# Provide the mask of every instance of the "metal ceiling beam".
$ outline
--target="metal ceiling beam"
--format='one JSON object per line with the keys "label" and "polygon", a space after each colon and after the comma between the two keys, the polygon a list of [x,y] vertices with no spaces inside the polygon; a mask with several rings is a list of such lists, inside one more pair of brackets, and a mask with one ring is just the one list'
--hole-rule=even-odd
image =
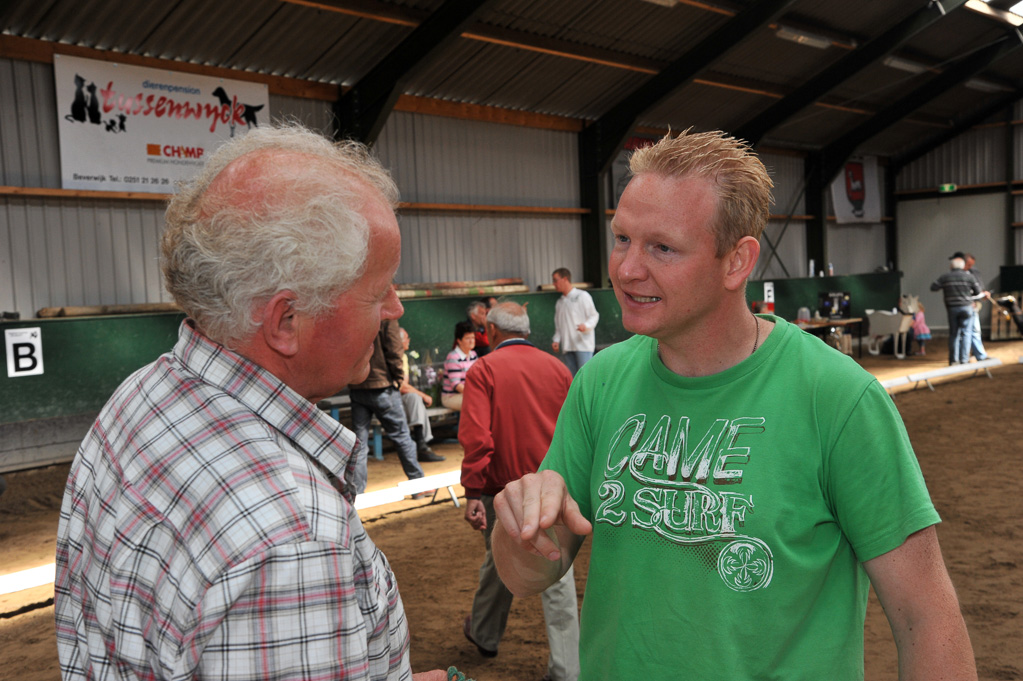
{"label": "metal ceiling beam", "polygon": [[967,116],[960,117],[950,129],[929,138],[917,145],[892,157],[889,164],[889,172],[894,176],[903,168],[926,154],[977,125],[981,124],[995,114],[1023,97],[1023,90],[1017,90],[1009,93],[1004,93],[987,106]]}
{"label": "metal ceiling beam", "polygon": [[609,198],[607,173],[614,158],[621,150],[638,117],[692,79],[730,49],[747,38],[757,29],[769,23],[796,0],[760,0],[733,17],[687,52],[644,83],[580,133],[579,148],[580,199],[583,207],[589,209],[582,226],[583,280],[603,286],[608,278],[605,221]]}
{"label": "metal ceiling beam", "polygon": [[839,138],[822,151],[824,177],[831,178],[839,171],[857,147],[953,87],[969,79],[995,62],[1020,48],[1022,43],[1019,35],[1013,33],[963,58],[871,118]]}
{"label": "metal ceiling beam", "polygon": [[587,162],[590,169],[602,173],[607,171],[639,116],[669,96],[677,89],[690,81],[728,51],[747,38],[757,29],[769,23],[796,0],[760,0],[730,19],[684,54],[627,96],[583,131],[580,143],[593,151]]}
{"label": "metal ceiling beam", "polygon": [[755,145],[770,131],[801,110],[812,104],[840,84],[880,58],[896,49],[921,31],[930,26],[952,11],[964,5],[967,0],[945,0],[940,4],[932,3],[917,11],[890,28],[881,35],[846,55],[794,91],[736,130],[734,135]]}
{"label": "metal ceiling beam", "polygon": [[447,0],[428,17],[335,103],[334,110],[337,121],[336,138],[352,138],[370,145],[375,141],[395,104],[407,84],[420,69],[452,42],[457,40],[467,26],[471,24],[476,14],[498,0]]}

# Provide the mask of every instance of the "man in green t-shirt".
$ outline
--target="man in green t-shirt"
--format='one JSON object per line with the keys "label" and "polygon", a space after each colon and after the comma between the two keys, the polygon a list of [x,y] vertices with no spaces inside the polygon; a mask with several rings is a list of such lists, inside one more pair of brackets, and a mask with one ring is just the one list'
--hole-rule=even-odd
{"label": "man in green t-shirt", "polygon": [[745,283],[759,258],[759,238],[767,222],[771,182],[761,162],[742,144],[720,133],[683,134],[634,153],[630,180],[611,224],[615,242],[608,266],[626,329],[638,335],[601,352],[576,375],[541,470],[509,485],[494,501],[499,520],[493,534],[493,554],[504,583],[519,597],[541,592],[568,570],[585,536],[592,535],[591,558],[581,620],[581,679],[863,679],[863,626],[869,584],[873,584],[894,632],[902,679],[977,678],[971,645],[938,545],[934,525],[938,522],[900,416],[882,387],[851,360],[778,317],[752,315],[745,302]]}

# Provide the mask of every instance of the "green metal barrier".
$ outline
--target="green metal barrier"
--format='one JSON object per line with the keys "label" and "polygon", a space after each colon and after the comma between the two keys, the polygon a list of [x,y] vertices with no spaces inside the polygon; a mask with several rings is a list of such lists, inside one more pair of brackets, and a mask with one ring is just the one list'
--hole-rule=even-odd
{"label": "green metal barrier", "polygon": [[[173,348],[182,314],[144,314],[138,315],[27,320],[0,323],[0,329],[39,327],[42,335],[44,374],[11,378],[5,371],[0,379],[0,424],[97,412],[127,375]],[[800,306],[815,308],[819,291],[850,291],[853,316],[862,316],[865,308],[891,309],[900,294],[900,272],[836,277],[774,280],[777,315],[793,320]],[[452,346],[454,323],[466,318],[466,307],[475,297],[409,299],[403,302],[406,312],[400,323],[411,335],[411,348],[420,354],[419,362],[441,362]],[[532,327],[531,340],[540,348],[550,352],[557,291],[506,295],[502,298],[527,305]],[[601,317],[595,337],[599,348],[624,340],[630,335],[622,326],[620,309],[610,288],[590,291]],[[763,300],[763,282],[750,282],[747,289],[748,300]]]}

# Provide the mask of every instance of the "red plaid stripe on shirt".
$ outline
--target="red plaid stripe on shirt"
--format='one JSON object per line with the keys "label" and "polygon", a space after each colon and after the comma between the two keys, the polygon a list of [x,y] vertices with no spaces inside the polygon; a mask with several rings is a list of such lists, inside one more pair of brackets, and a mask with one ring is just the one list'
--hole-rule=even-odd
{"label": "red plaid stripe on shirt", "polygon": [[64,680],[83,679],[411,679],[408,629],[395,578],[386,559],[365,533],[343,481],[349,479],[354,435],[257,365],[200,335],[184,322],[175,349],[126,379],[103,409],[74,459],[64,498],[58,534],[55,610],[59,659]]}

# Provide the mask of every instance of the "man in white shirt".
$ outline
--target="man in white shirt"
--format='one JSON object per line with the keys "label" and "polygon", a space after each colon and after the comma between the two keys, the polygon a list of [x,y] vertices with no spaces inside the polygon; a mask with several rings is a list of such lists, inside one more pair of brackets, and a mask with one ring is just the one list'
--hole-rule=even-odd
{"label": "man in white shirt", "polygon": [[555,289],[563,295],[558,299],[555,309],[555,330],[552,346],[554,352],[562,354],[562,359],[573,375],[592,357],[595,349],[595,335],[594,330],[599,320],[599,315],[589,294],[573,286],[570,271],[562,266],[553,272],[552,279]]}

